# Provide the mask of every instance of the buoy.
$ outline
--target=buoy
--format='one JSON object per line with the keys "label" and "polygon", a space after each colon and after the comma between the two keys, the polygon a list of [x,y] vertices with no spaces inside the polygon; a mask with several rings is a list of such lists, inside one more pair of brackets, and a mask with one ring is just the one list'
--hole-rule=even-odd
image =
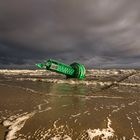
{"label": "buoy", "polygon": [[43,62],[45,63],[40,63],[36,64],[37,67],[43,69],[41,68],[46,68],[44,69],[52,71],[54,72],[66,75],[67,78],[71,78],[84,79],[85,77],[86,70],[84,66],[84,65],[77,63],[73,63],[69,65],[65,64],[55,60],[51,59],[50,59],[46,61]]}

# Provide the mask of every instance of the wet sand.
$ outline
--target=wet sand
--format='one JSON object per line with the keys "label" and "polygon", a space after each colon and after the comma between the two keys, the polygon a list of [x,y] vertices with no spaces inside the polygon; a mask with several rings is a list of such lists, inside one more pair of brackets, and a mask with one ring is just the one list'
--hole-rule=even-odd
{"label": "wet sand", "polygon": [[93,140],[91,139],[100,140],[117,140],[115,139],[124,140],[140,140],[140,75],[139,70],[91,70],[87,72],[86,79],[80,81],[72,79],[66,80],[64,76],[44,71],[19,70],[19,71],[0,70],[0,136],[0,140],[46,140]]}

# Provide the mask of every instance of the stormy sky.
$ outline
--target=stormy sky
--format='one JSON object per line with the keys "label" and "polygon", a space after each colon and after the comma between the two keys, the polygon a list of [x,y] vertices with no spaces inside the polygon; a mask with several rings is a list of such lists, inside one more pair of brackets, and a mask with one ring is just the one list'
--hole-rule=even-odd
{"label": "stormy sky", "polygon": [[34,67],[34,64],[50,58],[56,59],[66,63],[81,62],[89,68],[140,68],[140,0],[0,0],[0,68],[25,68]]}

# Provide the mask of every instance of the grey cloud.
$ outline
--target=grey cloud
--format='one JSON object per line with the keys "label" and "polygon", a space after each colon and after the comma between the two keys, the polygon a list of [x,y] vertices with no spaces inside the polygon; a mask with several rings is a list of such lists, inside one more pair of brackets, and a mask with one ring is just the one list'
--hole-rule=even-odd
{"label": "grey cloud", "polygon": [[36,62],[40,61],[46,58],[52,58],[56,59],[61,60],[67,63],[71,63],[73,61],[79,61],[84,64],[88,67],[124,67],[140,67],[140,38],[139,40],[140,32],[140,1],[138,0],[76,0],[39,0],[29,0],[19,1],[17,0],[13,1],[7,0],[3,1],[1,0],[0,9],[0,64],[10,64],[21,65],[32,64]]}

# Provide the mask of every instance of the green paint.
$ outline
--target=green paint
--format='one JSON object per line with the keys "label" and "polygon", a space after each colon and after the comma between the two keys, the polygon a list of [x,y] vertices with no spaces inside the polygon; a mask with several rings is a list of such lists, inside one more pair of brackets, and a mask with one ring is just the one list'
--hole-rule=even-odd
{"label": "green paint", "polygon": [[77,63],[73,63],[70,65],[65,64],[55,60],[49,59],[48,61],[44,61],[44,63],[40,63],[35,65],[39,68],[44,68],[51,71],[66,75],[67,78],[73,78],[84,79],[85,77],[86,70],[85,69],[84,65]]}

